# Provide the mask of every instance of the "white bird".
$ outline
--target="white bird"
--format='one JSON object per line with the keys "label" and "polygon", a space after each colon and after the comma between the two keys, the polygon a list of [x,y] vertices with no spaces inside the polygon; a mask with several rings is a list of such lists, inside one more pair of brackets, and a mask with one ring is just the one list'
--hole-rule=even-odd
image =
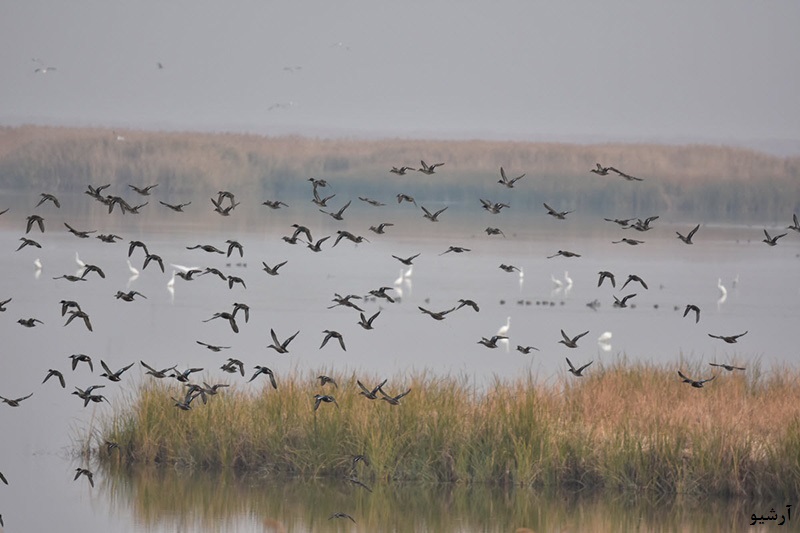
{"label": "white bird", "polygon": [[[128,258],[127,263],[127,264],[132,276],[138,276],[140,271],[136,269],[131,263],[129,259]],[[76,253],[76,261],[77,259],[77,251]]]}
{"label": "white bird", "polygon": [[573,284],[573,280],[569,277],[568,271],[565,270],[564,274],[564,278],[566,283],[566,290],[568,291],[572,288]]}
{"label": "white bird", "polygon": [[393,284],[396,285],[400,285],[403,283],[404,279],[404,273],[403,269],[400,269],[399,276],[394,282]]}
{"label": "white bird", "polygon": [[176,270],[174,269],[173,269],[171,278],[167,283],[167,287],[170,289],[174,287],[176,274]]}
{"label": "white bird", "polygon": [[607,343],[612,337],[612,332],[608,331],[606,331],[598,337],[598,342],[603,343]]}
{"label": "white bird", "polygon": [[497,331],[496,335],[499,336],[507,336],[507,334],[510,328],[510,315],[509,317],[508,315],[506,324],[500,327]]}
{"label": "white bird", "polygon": [[32,58],[32,61],[40,65],[34,71],[34,73],[41,74],[47,74],[48,72],[57,70],[56,67],[46,66],[40,59],[36,58]]}
{"label": "white bird", "polygon": [[551,280],[554,286],[558,289],[562,288],[563,286],[563,282],[560,280],[554,277],[555,276],[551,274]]}
{"label": "white bird", "polygon": [[79,254],[76,250],[75,255],[75,261],[77,265],[81,268],[85,268],[86,265],[85,262],[80,259]]}
{"label": "white bird", "polygon": [[413,264],[408,268],[403,275],[406,281],[409,282],[413,274]]}
{"label": "white bird", "polygon": [[721,278],[718,278],[718,287],[720,295],[719,299],[717,301],[717,306],[718,308],[726,301],[727,297],[727,289],[723,286],[721,282]]}
{"label": "white bird", "polygon": [[34,265],[37,270],[41,270],[43,266],[42,263],[39,258],[36,258],[33,262]]}

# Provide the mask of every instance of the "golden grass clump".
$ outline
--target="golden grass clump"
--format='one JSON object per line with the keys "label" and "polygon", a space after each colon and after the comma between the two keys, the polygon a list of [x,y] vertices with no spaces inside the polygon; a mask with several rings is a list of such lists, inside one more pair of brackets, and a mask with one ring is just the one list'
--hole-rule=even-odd
{"label": "golden grass clump", "polygon": [[[333,375],[340,387],[320,389],[311,375],[294,375],[281,378],[279,391],[267,386],[257,391],[231,387],[209,398],[205,406],[198,397],[189,412],[178,409],[171,398],[184,394],[177,384],[151,380],[141,384],[125,406],[101,423],[100,457],[105,461],[141,464],[176,464],[202,468],[256,472],[266,475],[345,476],[357,473],[361,479],[404,480],[510,484],[526,486],[606,488],[672,493],[764,496],[796,493],[800,488],[800,390],[797,370],[783,369],[771,372],[723,373],[700,390],[681,383],[674,368],[621,362],[610,366],[597,365],[585,378],[565,377],[553,384],[538,384],[531,375],[511,380],[496,380],[480,391],[466,378],[433,376],[425,373],[391,379],[383,388],[392,395],[411,389],[398,406],[360,396],[355,376]],[[339,406],[324,403],[314,412],[314,393],[335,395]],[[370,463],[353,467],[352,458],[362,453]],[[106,453],[103,440],[119,443],[119,448]],[[684,368],[689,375],[701,375],[702,368]],[[360,377],[369,388],[380,380]]]}

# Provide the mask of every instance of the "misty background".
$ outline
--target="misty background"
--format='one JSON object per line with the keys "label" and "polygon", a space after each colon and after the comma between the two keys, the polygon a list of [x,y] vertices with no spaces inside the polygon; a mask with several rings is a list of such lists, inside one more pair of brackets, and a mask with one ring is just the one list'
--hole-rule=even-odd
{"label": "misty background", "polygon": [[1,125],[40,124],[138,129],[220,131],[335,137],[473,138],[581,142],[696,142],[747,146],[786,156],[800,153],[800,71],[798,67],[800,3],[787,1],[628,2],[624,1],[531,2],[379,1],[239,1],[231,3],[200,1],[1,1],[0,6],[0,121]]}

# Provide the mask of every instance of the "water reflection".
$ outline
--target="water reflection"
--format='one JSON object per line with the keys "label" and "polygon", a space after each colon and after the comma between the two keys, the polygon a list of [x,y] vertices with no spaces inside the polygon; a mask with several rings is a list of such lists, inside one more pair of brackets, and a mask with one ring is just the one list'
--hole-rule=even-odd
{"label": "water reflection", "polygon": [[[131,470],[116,467],[102,475],[102,490],[107,496],[111,514],[131,514],[137,526],[152,530],[179,531],[334,531],[341,530],[419,532],[461,532],[465,531],[506,532],[526,528],[532,531],[649,531],[741,531],[747,529],[752,511],[783,505],[784,501],[765,505],[743,500],[701,499],[674,497],[649,498],[634,494],[602,494],[583,492],[550,492],[528,488],[469,485],[386,483],[374,482],[370,493],[344,480],[319,480],[303,481],[270,478],[268,472],[240,477],[227,473],[203,473],[165,468],[139,468]],[[356,522],[355,526],[347,519],[329,519],[336,512],[350,514]]]}

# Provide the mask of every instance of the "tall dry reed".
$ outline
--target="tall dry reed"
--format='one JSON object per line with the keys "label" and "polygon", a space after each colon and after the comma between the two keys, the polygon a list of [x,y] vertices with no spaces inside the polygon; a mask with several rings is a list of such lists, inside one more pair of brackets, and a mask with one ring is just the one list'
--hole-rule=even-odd
{"label": "tall dry reed", "polygon": [[[480,391],[464,377],[436,377],[425,373],[390,379],[384,388],[394,395],[410,387],[411,391],[397,406],[360,396],[355,376],[333,375],[340,387],[324,391],[335,396],[339,406],[323,403],[315,412],[313,394],[323,392],[310,374],[282,377],[278,391],[266,386],[256,393],[232,387],[210,397],[206,406],[197,398],[188,412],[176,408],[172,399],[183,393],[178,383],[152,380],[142,383],[123,406],[102,422],[99,442],[95,443],[103,460],[148,464],[179,464],[198,468],[246,470],[270,475],[347,476],[356,473],[363,479],[409,480],[514,484],[529,486],[608,488],[652,492],[762,496],[797,493],[800,488],[800,372],[786,369],[769,373],[723,373],[701,390],[682,384],[674,369],[647,364],[618,364],[597,367],[584,378],[565,377],[553,384],[540,384],[531,375],[508,381],[497,380]],[[353,467],[352,457],[363,453],[370,464]],[[107,454],[101,442],[106,440],[118,443],[120,448]],[[700,368],[687,368],[685,372],[700,374]],[[379,380],[366,378],[367,386]]]}

